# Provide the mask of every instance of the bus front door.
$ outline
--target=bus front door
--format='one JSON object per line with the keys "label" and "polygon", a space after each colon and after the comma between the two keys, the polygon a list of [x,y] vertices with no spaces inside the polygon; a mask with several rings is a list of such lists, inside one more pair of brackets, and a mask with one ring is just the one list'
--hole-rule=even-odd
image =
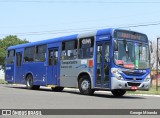
{"label": "bus front door", "polygon": [[57,85],[58,84],[59,74],[58,75],[59,70],[58,72],[59,66],[59,61],[57,60],[61,59],[59,57],[59,53],[58,49],[60,48],[56,47],[54,48],[48,49],[48,67],[47,74],[48,78],[47,76],[48,79],[47,84],[50,85]]}
{"label": "bus front door", "polygon": [[109,88],[109,72],[110,68],[109,70],[110,64],[109,65],[110,59],[110,53],[109,55],[110,49],[110,43],[108,42],[97,42],[96,47],[97,52],[96,61],[96,72],[97,70],[96,75],[96,87],[107,88]]}

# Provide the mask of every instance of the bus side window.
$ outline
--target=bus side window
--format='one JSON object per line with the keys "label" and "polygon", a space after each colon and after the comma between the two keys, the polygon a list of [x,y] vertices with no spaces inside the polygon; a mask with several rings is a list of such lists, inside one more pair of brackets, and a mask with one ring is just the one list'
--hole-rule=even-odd
{"label": "bus side window", "polygon": [[58,50],[54,50],[54,66],[58,64]]}
{"label": "bus side window", "polygon": [[37,46],[36,49],[35,61],[42,62],[44,62],[46,57],[45,58],[46,50],[46,45],[39,45],[41,46]]}
{"label": "bus side window", "polygon": [[52,65],[53,63],[52,64],[53,54],[53,50],[49,50],[49,56],[48,65]]}
{"label": "bus side window", "polygon": [[31,46],[33,47],[29,47],[25,48],[24,58],[24,62],[33,62],[34,60],[35,50],[35,46]]}
{"label": "bus side window", "polygon": [[87,38],[83,38],[79,39],[79,47],[78,54],[78,58],[83,59],[92,58],[93,57],[93,53],[94,47],[93,49],[94,45],[94,37],[85,37]]}
{"label": "bus side window", "polygon": [[21,67],[22,63],[22,52],[18,52],[17,54],[16,52],[16,65],[17,67]]}
{"label": "bus side window", "polygon": [[109,49],[109,43],[105,43],[105,62],[109,62],[109,53],[110,55],[109,51],[110,47]]}
{"label": "bus side window", "polygon": [[70,40],[72,41],[67,41],[62,43],[62,49],[61,58],[62,60],[66,60],[75,59],[77,56],[77,40]]}
{"label": "bus side window", "polygon": [[7,62],[6,60],[7,64],[13,64],[14,63],[15,51],[16,50],[9,50],[7,56]]}
{"label": "bus side window", "polygon": [[102,61],[102,45],[98,45],[97,48],[97,63],[101,63]]}

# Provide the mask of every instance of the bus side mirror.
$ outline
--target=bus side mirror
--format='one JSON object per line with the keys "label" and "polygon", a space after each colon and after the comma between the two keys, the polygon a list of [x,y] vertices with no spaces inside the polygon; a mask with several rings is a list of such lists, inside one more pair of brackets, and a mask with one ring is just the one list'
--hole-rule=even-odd
{"label": "bus side mirror", "polygon": [[118,51],[118,45],[117,40],[114,40],[114,51]]}
{"label": "bus side mirror", "polygon": [[150,50],[152,54],[153,52],[152,42],[150,40]]}

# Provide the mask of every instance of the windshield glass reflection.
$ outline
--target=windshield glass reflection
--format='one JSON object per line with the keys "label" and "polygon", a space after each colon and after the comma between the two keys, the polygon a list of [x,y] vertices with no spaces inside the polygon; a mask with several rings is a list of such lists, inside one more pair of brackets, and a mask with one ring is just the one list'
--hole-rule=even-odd
{"label": "windshield glass reflection", "polygon": [[148,45],[140,43],[131,42],[124,40],[120,40],[122,41],[118,41],[118,51],[115,51],[114,54],[114,60],[117,65],[127,68],[138,69],[144,69],[149,68],[149,54]]}

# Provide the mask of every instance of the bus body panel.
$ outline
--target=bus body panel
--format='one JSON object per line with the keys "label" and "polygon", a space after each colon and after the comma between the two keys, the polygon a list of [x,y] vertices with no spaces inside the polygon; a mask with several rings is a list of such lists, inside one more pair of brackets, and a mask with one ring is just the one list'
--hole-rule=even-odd
{"label": "bus body panel", "polygon": [[[91,77],[93,77],[93,66],[92,68],[88,67],[88,61],[89,61],[88,59],[84,59],[80,60],[81,59],[78,59],[74,60],[65,60],[61,61],[61,67],[60,71],[61,69],[60,76],[60,86],[71,87],[78,87],[78,75],[80,75],[82,73],[89,73],[88,75]],[[91,80],[93,83],[92,79]]]}
{"label": "bus body panel", "polygon": [[33,63],[27,62],[29,63],[24,63],[22,68],[23,72],[22,70],[23,76],[23,81],[21,82],[25,83],[26,79],[28,74],[31,74],[33,78],[33,81],[34,85],[46,85],[46,79],[45,81],[46,71],[46,66],[44,66],[44,63],[38,62]]}
{"label": "bus body panel", "polygon": [[6,65],[5,69],[6,67],[5,74],[5,80],[9,83],[14,83],[14,65],[13,64],[10,64]]}

